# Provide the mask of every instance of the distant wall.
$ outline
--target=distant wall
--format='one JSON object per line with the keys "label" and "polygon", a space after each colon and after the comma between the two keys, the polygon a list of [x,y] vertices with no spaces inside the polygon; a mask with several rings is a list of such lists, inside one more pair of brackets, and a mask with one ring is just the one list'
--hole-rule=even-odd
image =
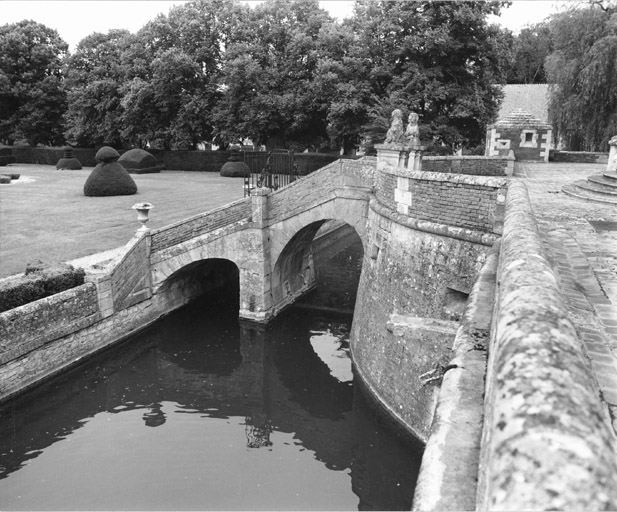
{"label": "distant wall", "polygon": [[463,156],[423,156],[422,161],[422,171],[483,176],[505,176],[511,173],[513,166],[513,158],[505,157]]}
{"label": "distant wall", "polygon": [[608,164],[608,153],[594,152],[585,152],[563,151],[554,150],[549,153],[549,161],[555,162],[574,163],[589,163]]}
{"label": "distant wall", "polygon": [[[157,158],[158,162],[164,164],[167,170],[174,170],[208,172],[218,172],[231,155],[230,151],[196,151],[180,150],[168,151],[156,149],[148,149],[150,153]],[[18,163],[27,163],[49,165],[56,165],[59,159],[63,157],[63,148],[39,148],[15,146],[10,148]],[[308,174],[340,158],[340,155],[332,154],[300,153],[294,155],[300,174]],[[94,167],[97,163],[94,157],[98,149],[86,148],[73,148],[73,154],[85,167]],[[121,155],[127,150],[118,150]]]}

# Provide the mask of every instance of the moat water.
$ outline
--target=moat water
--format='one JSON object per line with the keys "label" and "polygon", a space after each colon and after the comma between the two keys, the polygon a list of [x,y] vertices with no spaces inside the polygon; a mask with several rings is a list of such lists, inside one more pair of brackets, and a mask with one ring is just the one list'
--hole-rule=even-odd
{"label": "moat water", "polygon": [[228,288],[226,296],[206,297],[169,316],[139,334],[28,393],[6,403],[0,409],[0,510],[410,510],[422,451],[391,428],[392,424],[369,404],[354,380],[349,353],[349,337],[362,248],[358,238],[348,238],[320,251],[316,261],[319,288],[301,305],[285,312],[265,328],[238,321],[237,289]]}

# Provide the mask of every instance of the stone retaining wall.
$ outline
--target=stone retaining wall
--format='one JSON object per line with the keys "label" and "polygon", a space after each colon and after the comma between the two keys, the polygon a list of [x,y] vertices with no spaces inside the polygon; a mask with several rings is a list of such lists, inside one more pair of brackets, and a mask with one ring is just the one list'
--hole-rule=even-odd
{"label": "stone retaining wall", "polygon": [[514,182],[509,187],[498,274],[497,302],[494,327],[490,345],[485,404],[485,417],[478,491],[478,510],[617,510],[617,456],[615,436],[609,422],[608,411],[603,404],[582,344],[570,319],[555,276],[545,256],[525,186],[522,182]]}
{"label": "stone retaining wall", "polygon": [[448,363],[439,392],[434,420],[424,453],[415,491],[413,506],[416,511],[476,510],[477,485],[484,414],[484,381],[486,373],[488,344],[491,328],[499,250],[498,241],[492,248],[467,301],[464,317],[458,330],[452,348],[453,356]]}

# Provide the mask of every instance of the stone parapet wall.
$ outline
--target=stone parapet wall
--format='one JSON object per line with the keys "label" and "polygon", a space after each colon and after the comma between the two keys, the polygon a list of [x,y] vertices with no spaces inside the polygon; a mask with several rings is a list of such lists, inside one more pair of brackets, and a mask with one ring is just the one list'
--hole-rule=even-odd
{"label": "stone parapet wall", "polygon": [[511,174],[514,158],[510,157],[463,156],[424,156],[422,160],[422,170],[429,172],[449,173],[482,176],[494,176],[499,177]]}
{"label": "stone parapet wall", "polygon": [[509,188],[500,257],[494,329],[491,338],[485,404],[485,417],[478,491],[478,510],[617,510],[617,460],[616,441],[586,354],[570,318],[554,274],[545,256],[525,185],[515,181]]}
{"label": "stone parapet wall", "polygon": [[507,183],[506,178],[486,177],[418,171],[413,171],[390,166],[380,166],[376,186],[376,199],[385,206],[402,214],[419,219],[426,220],[447,225],[497,234],[501,233]]}
{"label": "stone parapet wall", "polygon": [[150,297],[150,235],[145,233],[129,242],[127,250],[122,258],[116,265],[109,276],[114,310],[118,311],[129,307]]}
{"label": "stone parapet wall", "polygon": [[267,196],[267,212],[266,223],[271,224],[297,215],[335,197],[338,189],[343,189],[347,187],[370,191],[374,182],[374,158],[369,157],[358,161],[350,160],[338,160],[280,190],[273,192]]}
{"label": "stone parapet wall", "polygon": [[151,231],[151,251],[154,252],[173,246],[228,225],[251,217],[251,202],[250,198],[244,198],[228,205],[203,213],[164,227]]}

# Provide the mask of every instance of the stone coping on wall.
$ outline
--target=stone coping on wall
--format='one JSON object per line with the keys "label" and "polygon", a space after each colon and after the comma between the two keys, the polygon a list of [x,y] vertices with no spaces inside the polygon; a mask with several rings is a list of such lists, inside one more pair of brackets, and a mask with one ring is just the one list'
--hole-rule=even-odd
{"label": "stone coping on wall", "polygon": [[617,449],[614,435],[587,357],[560,292],[558,282],[545,255],[525,184],[515,180],[509,188],[504,229],[501,245],[494,327],[491,337],[486,385],[485,412],[478,490],[478,510],[617,510]]}
{"label": "stone coping on wall", "polygon": [[425,232],[448,237],[486,246],[492,246],[501,236],[491,233],[486,233],[465,228],[457,227],[414,218],[394,211],[381,203],[376,198],[370,198],[369,207],[376,213],[393,221],[401,225]]}
{"label": "stone coping on wall", "polygon": [[455,184],[474,185],[496,188],[506,187],[508,183],[508,179],[504,177],[480,176],[457,174],[423,171],[416,171],[410,170],[400,167],[395,167],[388,165],[383,165],[379,167],[381,172],[399,177],[403,177],[418,180],[441,182],[446,182]]}
{"label": "stone coping on wall", "polygon": [[472,161],[476,160],[479,161],[505,161],[514,160],[514,156],[494,156],[472,155],[446,155],[442,156],[436,155],[430,155],[424,156],[423,154],[422,160],[437,161],[455,161],[459,160]]}
{"label": "stone coping on wall", "polygon": [[484,380],[486,375],[487,347],[491,325],[500,241],[496,243],[490,251],[469,296],[461,324],[457,331],[452,350],[453,356],[447,367],[439,393],[435,415],[422,460],[413,503],[415,510],[475,510],[477,481],[484,413]]}

